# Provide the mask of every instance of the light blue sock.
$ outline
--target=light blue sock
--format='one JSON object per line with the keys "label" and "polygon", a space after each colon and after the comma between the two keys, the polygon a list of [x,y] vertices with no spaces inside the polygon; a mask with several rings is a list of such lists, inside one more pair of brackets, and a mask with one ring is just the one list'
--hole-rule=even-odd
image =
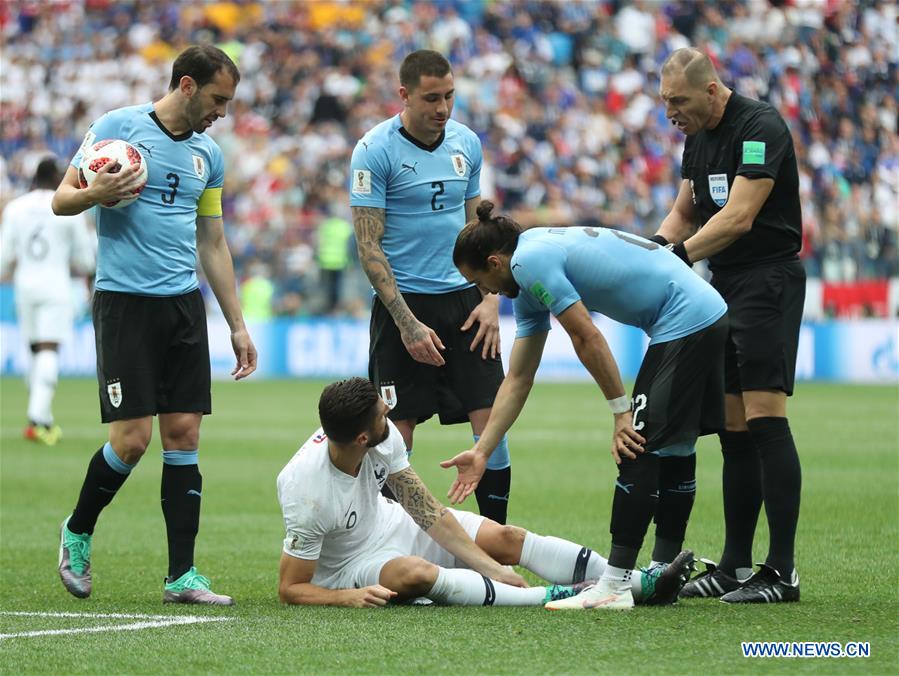
{"label": "light blue sock", "polygon": [[102,450],[104,459],[111,469],[120,474],[128,476],[136,465],[126,463],[117,456],[110,443],[111,442],[106,442]]}
{"label": "light blue sock", "polygon": [[[488,460],[486,468],[489,470],[500,470],[510,467],[511,462],[507,436],[504,435],[498,444]],[[472,435],[476,444],[479,440],[481,435]]]}
{"label": "light blue sock", "polygon": [[178,450],[162,451],[163,463],[167,465],[179,466],[194,465],[198,464],[198,449],[192,450]]}

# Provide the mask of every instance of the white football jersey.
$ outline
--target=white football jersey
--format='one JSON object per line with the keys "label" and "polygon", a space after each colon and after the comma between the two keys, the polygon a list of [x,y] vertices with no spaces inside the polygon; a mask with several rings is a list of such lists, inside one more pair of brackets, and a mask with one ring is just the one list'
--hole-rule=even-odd
{"label": "white football jersey", "polygon": [[330,460],[327,437],[321,428],[307,440],[280,473],[277,480],[278,494],[286,529],[283,551],[293,557],[318,561],[312,583],[326,588],[347,564],[376,548],[390,535],[406,513],[400,505],[383,497],[380,491],[388,476],[409,467],[402,435],[393,423],[388,420],[389,436],[385,441],[373,448],[364,456],[358,476],[353,477],[337,469]]}
{"label": "white football jersey", "polygon": [[71,299],[71,273],[93,274],[95,260],[95,245],[83,214],[72,216],[56,216],[51,209],[52,190],[34,190],[11,201],[4,210],[2,220],[2,241],[0,245],[0,265],[5,273],[10,265],[15,262],[14,282],[17,294],[23,294],[33,301],[63,301]]}

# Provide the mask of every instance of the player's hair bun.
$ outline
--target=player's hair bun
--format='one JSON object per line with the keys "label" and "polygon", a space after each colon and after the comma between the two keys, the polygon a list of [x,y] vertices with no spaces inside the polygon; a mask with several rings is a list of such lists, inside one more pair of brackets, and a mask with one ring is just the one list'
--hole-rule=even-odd
{"label": "player's hair bun", "polygon": [[491,220],[491,213],[495,205],[490,200],[485,200],[480,202],[477,208],[477,215],[480,221],[485,222]]}

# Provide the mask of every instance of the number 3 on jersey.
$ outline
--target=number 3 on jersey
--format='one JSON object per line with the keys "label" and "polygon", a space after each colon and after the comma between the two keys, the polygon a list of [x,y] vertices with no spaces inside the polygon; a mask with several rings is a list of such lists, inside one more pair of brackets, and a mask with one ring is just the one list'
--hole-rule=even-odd
{"label": "number 3 on jersey", "polygon": [[171,172],[166,175],[168,183],[169,191],[163,191],[161,198],[163,203],[169,205],[173,204],[177,193],[177,189],[180,183],[180,177],[177,173]]}

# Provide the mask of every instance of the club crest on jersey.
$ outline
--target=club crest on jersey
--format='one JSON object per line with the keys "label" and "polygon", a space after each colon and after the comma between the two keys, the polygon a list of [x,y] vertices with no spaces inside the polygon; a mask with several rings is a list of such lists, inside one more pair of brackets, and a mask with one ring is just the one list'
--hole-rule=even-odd
{"label": "club crest on jersey", "polygon": [[397,403],[397,397],[395,385],[388,385],[380,387],[381,394],[381,398],[390,409],[393,409]]}
{"label": "club crest on jersey", "polygon": [[728,199],[728,187],[727,174],[712,174],[708,176],[708,182],[710,195],[714,203],[719,207],[723,207],[726,203]]}
{"label": "club crest on jersey", "polygon": [[451,158],[455,172],[459,177],[465,176],[466,170],[467,168],[464,156],[461,154],[452,154]]}
{"label": "club crest on jersey", "polygon": [[203,157],[198,155],[192,155],[193,163],[197,175],[200,179],[204,178],[205,172],[205,161]]}
{"label": "club crest on jersey", "polygon": [[116,380],[111,382],[107,383],[107,392],[110,403],[114,408],[118,408],[122,401],[122,390],[120,380]]}

